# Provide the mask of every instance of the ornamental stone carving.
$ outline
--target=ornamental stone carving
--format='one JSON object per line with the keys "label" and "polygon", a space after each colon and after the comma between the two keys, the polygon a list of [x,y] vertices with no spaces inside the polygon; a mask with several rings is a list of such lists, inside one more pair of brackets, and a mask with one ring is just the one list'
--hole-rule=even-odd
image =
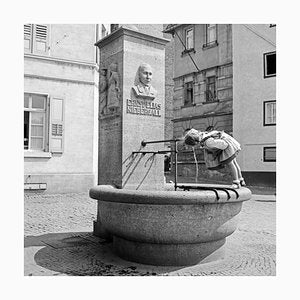
{"label": "ornamental stone carving", "polygon": [[153,74],[152,69],[150,65],[145,63],[142,63],[139,67],[137,71],[134,83],[134,86],[132,87],[135,97],[140,98],[148,99],[149,100],[154,100],[157,95],[157,91],[152,87],[151,83]]}

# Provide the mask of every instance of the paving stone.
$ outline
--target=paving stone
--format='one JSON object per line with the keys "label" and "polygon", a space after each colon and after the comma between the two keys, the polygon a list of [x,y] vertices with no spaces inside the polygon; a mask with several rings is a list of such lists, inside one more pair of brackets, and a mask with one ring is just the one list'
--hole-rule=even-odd
{"label": "paving stone", "polygon": [[225,240],[226,253],[224,259],[204,264],[187,267],[163,267],[143,265],[123,260],[115,255],[112,251],[112,244],[92,235],[93,223],[96,218],[97,206],[95,201],[89,198],[87,194],[68,194],[64,195],[35,195],[25,196],[24,216],[24,231],[25,235],[24,242],[24,275],[31,276],[173,276],[276,276],[276,202],[263,202],[253,199],[244,203],[243,208],[239,216],[239,224],[237,230]]}

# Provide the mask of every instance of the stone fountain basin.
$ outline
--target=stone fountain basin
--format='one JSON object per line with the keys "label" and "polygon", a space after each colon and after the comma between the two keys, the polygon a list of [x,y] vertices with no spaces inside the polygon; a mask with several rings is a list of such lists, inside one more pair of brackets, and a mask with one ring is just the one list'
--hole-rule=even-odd
{"label": "stone fountain basin", "polygon": [[216,200],[215,192],[202,190],[186,191],[174,191],[173,185],[166,185],[165,190],[161,191],[137,190],[117,189],[111,186],[101,185],[90,189],[90,197],[98,201],[98,221],[102,227],[113,239],[113,248],[118,255],[128,260],[153,265],[170,265],[174,266],[191,265],[201,262],[215,251],[224,245],[226,237],[233,233],[237,226],[237,215],[241,210],[243,201],[249,200],[251,196],[250,190],[246,188],[238,189],[239,197],[237,198],[234,192],[230,191],[231,198],[229,200],[225,192],[219,191],[220,200]]}

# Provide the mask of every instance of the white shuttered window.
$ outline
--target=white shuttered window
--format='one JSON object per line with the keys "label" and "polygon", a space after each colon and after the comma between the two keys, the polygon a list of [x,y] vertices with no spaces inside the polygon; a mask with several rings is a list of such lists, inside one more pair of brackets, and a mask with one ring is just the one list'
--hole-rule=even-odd
{"label": "white shuttered window", "polygon": [[48,47],[49,32],[48,25],[44,24],[25,24],[24,27],[24,48],[25,52],[34,53],[38,53],[43,54],[47,53]]}
{"label": "white shuttered window", "polygon": [[32,24],[25,24],[24,27],[24,47],[25,51],[30,52],[32,51]]}
{"label": "white shuttered window", "polygon": [[46,114],[47,96],[43,95],[31,94],[25,93],[24,98],[24,150],[33,150],[46,151]]}
{"label": "white shuttered window", "polygon": [[57,97],[53,97],[49,98],[47,95],[28,93],[24,93],[24,150],[40,151],[56,153],[62,153],[64,144],[64,99]]}

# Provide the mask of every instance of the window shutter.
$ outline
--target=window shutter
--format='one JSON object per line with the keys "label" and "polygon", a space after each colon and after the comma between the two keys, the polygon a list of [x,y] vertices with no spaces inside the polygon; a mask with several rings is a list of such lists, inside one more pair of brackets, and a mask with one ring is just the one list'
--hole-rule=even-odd
{"label": "window shutter", "polygon": [[64,99],[56,97],[52,97],[50,100],[50,113],[49,140],[49,144],[50,152],[55,153],[62,153],[63,151],[64,139]]}
{"label": "window shutter", "polygon": [[32,48],[32,24],[24,24],[24,47],[25,51],[31,52]]}
{"label": "window shutter", "polygon": [[45,53],[47,50],[48,32],[48,26],[46,25],[40,24],[36,24],[35,27],[35,51]]}

